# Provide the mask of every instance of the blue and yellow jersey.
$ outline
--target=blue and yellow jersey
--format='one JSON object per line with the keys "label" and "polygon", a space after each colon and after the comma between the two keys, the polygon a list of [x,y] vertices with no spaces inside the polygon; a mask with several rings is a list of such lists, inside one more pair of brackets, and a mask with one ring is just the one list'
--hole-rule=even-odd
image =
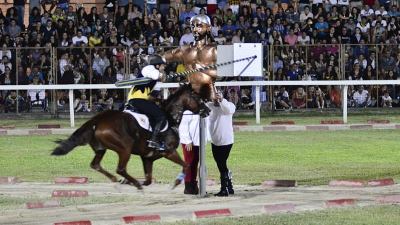
{"label": "blue and yellow jersey", "polygon": [[137,85],[133,86],[129,92],[128,97],[128,101],[132,99],[148,99],[155,86],[157,82],[156,80],[153,80],[147,84]]}

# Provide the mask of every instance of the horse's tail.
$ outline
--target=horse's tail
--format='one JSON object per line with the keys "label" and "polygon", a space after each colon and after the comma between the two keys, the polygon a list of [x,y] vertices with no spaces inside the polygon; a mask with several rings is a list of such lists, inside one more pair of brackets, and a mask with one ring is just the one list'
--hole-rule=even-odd
{"label": "horse's tail", "polygon": [[52,155],[66,155],[76,147],[78,146],[87,144],[93,137],[94,133],[95,125],[95,121],[96,120],[92,119],[85,123],[71,135],[68,139],[64,140],[57,140],[56,143],[60,144],[55,148],[51,154]]}

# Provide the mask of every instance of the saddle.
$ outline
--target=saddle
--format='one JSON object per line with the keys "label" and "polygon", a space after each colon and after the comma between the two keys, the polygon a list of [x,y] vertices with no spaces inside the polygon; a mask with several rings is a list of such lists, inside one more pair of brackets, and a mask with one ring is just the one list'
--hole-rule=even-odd
{"label": "saddle", "polygon": [[[138,123],[140,127],[141,127],[144,129],[150,131],[148,132],[152,132],[152,128],[148,116],[144,114],[139,112],[135,107],[129,104],[128,104],[123,111],[125,113],[127,113],[134,117]],[[163,132],[167,130],[169,126],[168,121],[167,121],[165,126],[162,128],[160,132]]]}

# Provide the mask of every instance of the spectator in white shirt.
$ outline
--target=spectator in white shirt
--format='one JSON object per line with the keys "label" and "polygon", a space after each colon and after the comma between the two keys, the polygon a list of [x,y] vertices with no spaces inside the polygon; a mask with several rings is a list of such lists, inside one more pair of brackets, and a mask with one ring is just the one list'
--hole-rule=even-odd
{"label": "spectator in white shirt", "polygon": [[195,40],[194,41],[194,36],[191,31],[189,26],[185,28],[185,33],[181,36],[179,44],[181,45],[179,46],[188,45],[189,45],[189,44],[194,42]]}
{"label": "spectator in white shirt", "polygon": [[211,110],[210,114],[208,118],[208,126],[210,134],[211,139],[211,143],[214,160],[215,160],[220,173],[221,184],[221,188],[219,193],[215,194],[215,196],[227,196],[234,193],[234,189],[233,189],[231,172],[229,170],[227,166],[227,161],[232,147],[234,142],[234,136],[232,120],[233,115],[236,109],[235,105],[223,98],[223,97],[220,91],[217,95],[218,102],[212,103],[208,103],[207,105]]}
{"label": "spectator in white shirt", "polygon": [[297,40],[299,44],[303,45],[310,44],[311,42],[310,37],[308,36],[306,32],[302,32],[301,35],[299,35]]}
{"label": "spectator in white shirt", "polygon": [[382,107],[392,107],[392,99],[388,92],[386,91],[382,97]]}
{"label": "spectator in white shirt", "polygon": [[77,33],[77,35],[72,38],[72,42],[74,46],[81,46],[85,45],[85,47],[88,43],[88,41],[87,37],[82,35],[82,31],[80,30],[78,30]]}
{"label": "spectator in white shirt", "polygon": [[370,101],[369,94],[367,90],[366,89],[365,91],[363,86],[359,86],[357,90],[353,95],[353,99],[355,104],[355,107],[366,107],[368,106]]}

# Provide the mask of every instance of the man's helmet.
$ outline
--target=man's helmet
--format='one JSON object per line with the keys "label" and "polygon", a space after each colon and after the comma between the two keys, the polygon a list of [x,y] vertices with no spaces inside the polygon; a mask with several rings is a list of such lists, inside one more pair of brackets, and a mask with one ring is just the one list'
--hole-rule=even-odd
{"label": "man's helmet", "polygon": [[209,17],[205,15],[196,15],[192,17],[191,16],[190,23],[192,24],[195,23],[193,22],[197,20],[201,23],[205,24],[209,26],[211,26],[211,21]]}

